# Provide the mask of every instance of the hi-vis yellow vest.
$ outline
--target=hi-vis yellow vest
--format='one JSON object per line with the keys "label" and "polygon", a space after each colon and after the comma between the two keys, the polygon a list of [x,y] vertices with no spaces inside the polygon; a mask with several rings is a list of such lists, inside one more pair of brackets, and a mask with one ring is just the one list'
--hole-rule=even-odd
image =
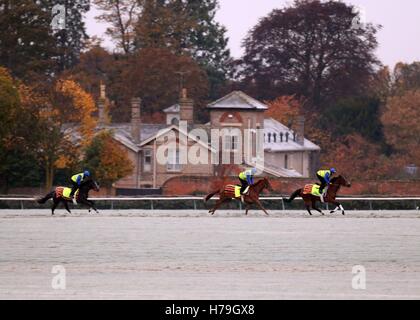
{"label": "hi-vis yellow vest", "polygon": [[73,175],[71,178],[72,181],[76,183],[77,181],[78,176],[82,176],[81,177],[83,180],[83,175],[85,174],[81,173],[78,173],[80,174]]}
{"label": "hi-vis yellow vest", "polygon": [[247,171],[242,172],[239,174],[239,178],[242,180],[247,180],[247,176],[249,175],[253,175],[252,174],[251,170],[245,170]]}
{"label": "hi-vis yellow vest", "polygon": [[321,170],[317,172],[318,175],[324,178],[325,178],[325,177],[327,173],[331,176],[331,171],[329,170]]}

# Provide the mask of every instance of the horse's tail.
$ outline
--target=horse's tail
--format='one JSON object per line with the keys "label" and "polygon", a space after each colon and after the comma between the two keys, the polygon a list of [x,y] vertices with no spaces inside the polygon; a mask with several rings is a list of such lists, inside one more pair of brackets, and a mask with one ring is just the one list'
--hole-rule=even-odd
{"label": "horse's tail", "polygon": [[42,198],[40,198],[36,200],[38,204],[44,204],[50,199],[54,197],[55,191],[54,191],[52,192],[51,192],[44,197]]}
{"label": "horse's tail", "polygon": [[221,191],[219,190],[216,191],[206,196],[204,200],[206,201],[204,202],[207,202],[214,196]]}
{"label": "horse's tail", "polygon": [[291,195],[289,199],[283,199],[286,203],[290,203],[303,192],[303,189],[299,189],[297,190]]}

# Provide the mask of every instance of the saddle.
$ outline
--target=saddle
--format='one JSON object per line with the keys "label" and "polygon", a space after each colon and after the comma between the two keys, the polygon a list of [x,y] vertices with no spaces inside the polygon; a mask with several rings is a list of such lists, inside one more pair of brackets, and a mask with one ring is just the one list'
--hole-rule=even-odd
{"label": "saddle", "polygon": [[[70,198],[71,190],[73,189],[66,187],[57,187],[55,191],[58,198],[61,197],[66,200],[72,200],[71,196]],[[78,196],[79,190],[76,190],[75,194],[74,195],[76,199]]]}
{"label": "saddle", "polygon": [[[242,196],[240,191],[241,190],[241,186],[235,185],[227,185],[225,188],[225,193],[232,197],[234,199],[242,198],[240,197]],[[250,187],[248,186],[245,190],[243,194],[244,195],[246,195],[248,192]]]}
{"label": "saddle", "polygon": [[303,194],[308,195],[313,195],[319,197],[321,196],[320,189],[320,185],[316,184],[307,184],[309,185],[305,185]]}

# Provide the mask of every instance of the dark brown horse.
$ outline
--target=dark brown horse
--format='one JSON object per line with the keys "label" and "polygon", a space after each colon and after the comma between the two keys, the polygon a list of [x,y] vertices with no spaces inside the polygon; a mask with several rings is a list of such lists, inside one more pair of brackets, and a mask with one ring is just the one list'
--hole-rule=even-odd
{"label": "dark brown horse", "polygon": [[[90,190],[99,191],[99,186],[97,182],[92,179],[88,179],[81,184],[76,195],[76,200],[78,204],[83,204],[89,208],[89,213],[93,209],[97,214],[98,212],[93,202],[93,201],[88,200],[88,195]],[[37,200],[38,204],[45,204],[49,199],[53,199],[53,205],[51,209],[52,211],[52,215],[54,215],[54,211],[61,202],[63,203],[67,212],[71,214],[68,204],[73,201],[69,198],[64,198],[63,193],[64,187],[57,187],[56,189],[48,194],[44,197]]]}
{"label": "dark brown horse", "polygon": [[[263,178],[263,179],[254,184],[255,185],[250,186],[248,194],[243,196],[244,202],[246,206],[246,215],[247,215],[251,205],[256,204],[267,216],[268,213],[261,203],[259,199],[260,194],[264,189],[273,190],[267,178]],[[214,215],[216,210],[218,210],[223,203],[230,201],[234,199],[240,200],[242,198],[236,198],[232,190],[233,185],[225,185],[224,187],[206,196],[205,202],[209,201],[211,198],[217,194],[219,194],[219,199],[213,209],[208,212]]]}
{"label": "dark brown horse", "polygon": [[[351,187],[351,183],[346,180],[343,176],[339,176],[332,179],[328,188],[326,196],[324,198],[324,202],[332,204],[336,206],[336,209],[331,211],[331,214],[341,209],[343,215],[345,215],[345,211],[343,207],[340,203],[336,201],[336,197],[339,191],[342,186],[347,187]],[[310,194],[306,194],[304,189],[299,189],[292,194],[289,199],[284,199],[285,203],[290,203],[298,196],[302,197],[305,204],[306,208],[310,215],[312,215],[311,208],[319,212],[323,215],[325,214],[320,209],[316,207],[316,203],[321,201],[320,197]]]}

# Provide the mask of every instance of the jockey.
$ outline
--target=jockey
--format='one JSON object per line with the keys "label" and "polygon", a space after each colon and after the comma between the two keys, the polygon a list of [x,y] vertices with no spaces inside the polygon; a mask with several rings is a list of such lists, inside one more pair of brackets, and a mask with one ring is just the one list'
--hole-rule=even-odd
{"label": "jockey", "polygon": [[323,192],[324,188],[328,186],[330,183],[331,177],[337,172],[335,168],[332,168],[328,170],[320,170],[317,172],[317,176],[321,183],[321,185],[319,191],[321,194],[321,200],[323,203],[323,198],[325,195]]}
{"label": "jockey", "polygon": [[253,185],[254,183],[253,176],[257,173],[257,169],[256,168],[252,168],[252,169],[244,171],[239,174],[239,179],[241,183],[241,188],[240,192],[242,195],[247,188],[247,187]]}
{"label": "jockey", "polygon": [[70,198],[72,198],[74,204],[77,204],[77,202],[75,198],[74,197],[75,192],[78,190],[82,182],[84,182],[89,176],[90,178],[90,172],[87,170],[86,170],[82,173],[76,174],[71,177],[72,189],[70,194]]}

